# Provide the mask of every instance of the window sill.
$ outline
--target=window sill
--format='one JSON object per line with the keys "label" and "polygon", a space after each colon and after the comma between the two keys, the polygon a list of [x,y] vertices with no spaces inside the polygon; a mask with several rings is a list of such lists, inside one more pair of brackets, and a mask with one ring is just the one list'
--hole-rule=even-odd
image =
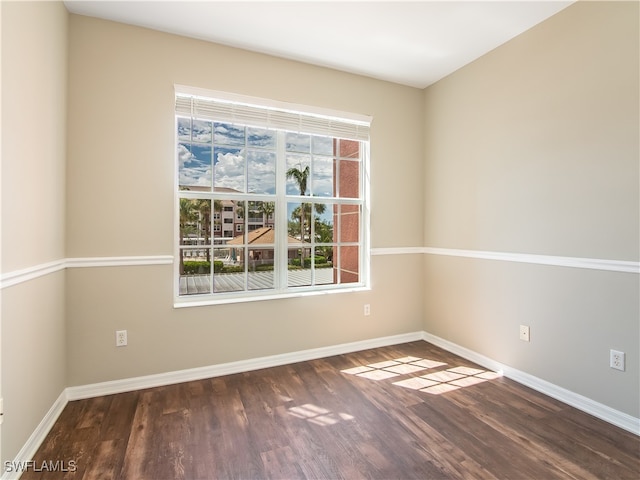
{"label": "window sill", "polygon": [[174,309],[182,308],[206,306],[260,301],[306,297],[345,293],[350,293],[366,291],[371,291],[370,287],[363,285],[357,285],[352,287],[330,289],[318,290],[311,290],[289,291],[285,293],[274,293],[258,295],[237,296],[229,297],[215,298],[207,297],[206,299],[199,296],[194,296],[186,299],[182,297],[174,299]]}

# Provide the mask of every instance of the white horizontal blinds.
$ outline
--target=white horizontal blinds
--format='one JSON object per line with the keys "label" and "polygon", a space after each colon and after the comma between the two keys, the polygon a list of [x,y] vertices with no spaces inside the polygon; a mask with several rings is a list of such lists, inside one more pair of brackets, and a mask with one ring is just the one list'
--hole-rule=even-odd
{"label": "white horizontal blinds", "polygon": [[186,93],[176,92],[176,114],[210,120],[311,134],[354,140],[369,141],[370,119],[364,116],[360,119],[353,119],[316,113],[301,112],[291,109],[253,104],[206,97]]}

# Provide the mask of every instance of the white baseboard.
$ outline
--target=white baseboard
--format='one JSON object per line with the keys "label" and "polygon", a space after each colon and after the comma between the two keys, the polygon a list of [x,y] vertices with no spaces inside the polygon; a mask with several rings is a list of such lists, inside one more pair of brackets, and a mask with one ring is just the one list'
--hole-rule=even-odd
{"label": "white baseboard", "polygon": [[164,373],[72,387],[65,389],[68,400],[75,400],[130,391],[210,378],[272,367],[343,354],[374,348],[422,340],[422,332],[409,333],[373,339],[270,356],[221,364]]}
{"label": "white baseboard", "polygon": [[14,480],[19,479],[22,473],[18,467],[20,464],[25,465],[29,461],[33,459],[33,457],[69,401],[64,390],[56,400],[14,459],[10,469],[6,469],[6,465],[2,465],[3,474],[0,478],[0,480]]}
{"label": "white baseboard", "polygon": [[640,436],[640,419],[619,411],[581,395],[514,368],[505,365],[478,353],[426,332],[422,332],[424,340],[448,351],[494,371],[499,372],[504,376],[530,388],[610,423],[634,434]]}

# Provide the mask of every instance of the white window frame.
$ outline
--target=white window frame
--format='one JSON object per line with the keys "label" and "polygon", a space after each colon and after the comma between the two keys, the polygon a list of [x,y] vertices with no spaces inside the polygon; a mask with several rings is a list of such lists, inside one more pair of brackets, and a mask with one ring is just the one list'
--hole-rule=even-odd
{"label": "white window frame", "polygon": [[[274,123],[270,123],[269,115],[286,117],[283,124],[275,124],[277,130],[333,137],[360,141],[360,195],[358,199],[339,198],[339,204],[356,204],[361,206],[361,215],[358,245],[359,249],[359,281],[355,283],[316,285],[290,288],[287,284],[287,255],[277,255],[277,260],[274,264],[275,288],[267,290],[247,290],[239,292],[214,292],[207,294],[179,295],[179,267],[180,245],[178,241],[180,229],[179,199],[192,196],[179,191],[179,170],[177,154],[174,169],[174,307],[179,308],[183,307],[242,302],[323,294],[370,290],[370,233],[369,128],[372,118],[367,116],[252,97],[176,85],[176,119],[180,116],[178,102],[186,97],[226,103],[238,110],[238,118],[242,119],[246,109],[257,108],[267,112],[263,124],[235,119],[236,124],[274,127]],[[276,174],[276,195],[234,194],[234,198],[255,201],[266,201],[275,202],[275,214],[271,223],[287,225],[287,201],[307,201],[311,198],[323,202],[325,198],[287,195],[285,186],[286,180],[284,175]],[[288,228],[277,228],[274,247],[286,252]],[[284,167],[284,142],[280,141],[276,171],[281,173]],[[234,118],[214,115],[208,116],[195,115],[212,121],[234,123]],[[174,127],[175,153],[178,141]],[[237,115],[226,110],[224,115]],[[338,247],[342,242],[338,239],[335,243]],[[292,117],[297,123],[292,126]]]}

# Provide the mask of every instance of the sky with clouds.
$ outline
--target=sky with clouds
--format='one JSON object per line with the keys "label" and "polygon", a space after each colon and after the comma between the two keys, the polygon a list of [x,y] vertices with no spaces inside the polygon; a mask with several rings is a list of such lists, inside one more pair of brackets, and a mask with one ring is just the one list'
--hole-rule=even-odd
{"label": "sky with clouds", "polygon": [[[240,126],[224,123],[178,118],[177,132],[178,140],[179,182],[180,186],[221,187],[231,188],[241,192],[264,194],[275,194],[276,174],[276,132],[272,130]],[[286,169],[310,167],[311,173],[305,194],[320,197],[329,197],[333,195],[333,138],[291,133],[286,133]],[[299,187],[293,179],[288,179],[286,185],[286,194],[300,195]]]}

